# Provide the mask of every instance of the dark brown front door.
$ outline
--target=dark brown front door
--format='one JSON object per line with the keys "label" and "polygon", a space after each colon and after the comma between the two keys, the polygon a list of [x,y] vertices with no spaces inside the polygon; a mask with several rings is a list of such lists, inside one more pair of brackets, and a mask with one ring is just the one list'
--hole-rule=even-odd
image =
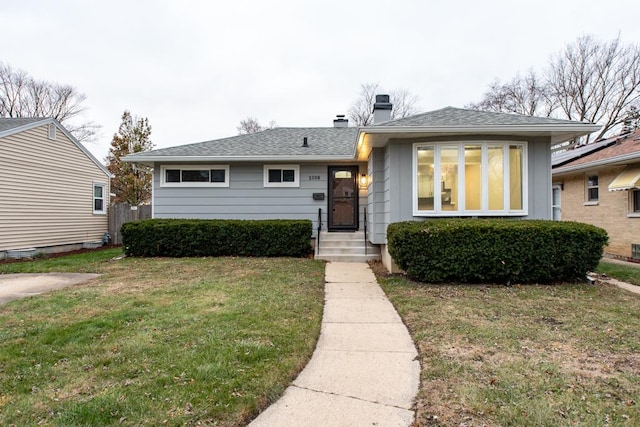
{"label": "dark brown front door", "polygon": [[329,231],[353,231],[358,229],[358,179],[357,181],[358,170],[358,166],[329,166],[329,187],[328,191],[329,197],[328,201],[329,205],[328,213]]}

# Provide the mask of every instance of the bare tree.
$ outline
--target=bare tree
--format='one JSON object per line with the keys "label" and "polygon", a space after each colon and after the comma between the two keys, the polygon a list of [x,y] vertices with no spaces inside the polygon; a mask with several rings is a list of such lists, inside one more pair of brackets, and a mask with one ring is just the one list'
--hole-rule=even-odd
{"label": "bare tree", "polygon": [[276,122],[272,120],[265,126],[261,125],[256,118],[252,117],[247,117],[246,119],[242,120],[237,128],[239,134],[250,134],[277,127]]}
{"label": "bare tree", "polygon": [[79,125],[71,125],[69,121],[80,116],[85,110],[82,104],[86,100],[86,96],[69,85],[63,85],[52,82],[36,80],[22,70],[15,69],[8,65],[0,63],[0,117],[52,117],[65,125],[79,141],[87,141],[92,139],[100,127],[92,122],[86,122]]}
{"label": "bare tree", "polygon": [[596,139],[603,137],[611,129],[623,121],[626,109],[640,98],[640,47],[633,45],[623,46],[619,37],[607,43],[600,43],[591,36],[583,36],[551,60],[548,77],[553,96],[557,101],[559,109],[568,119],[604,124]]}
{"label": "bare tree", "polygon": [[513,113],[532,116],[540,116],[549,117],[552,113],[555,107],[555,102],[551,96],[549,85],[545,83],[544,79],[538,76],[533,70],[529,70],[527,74],[523,77],[517,75],[511,82],[503,83],[497,80],[489,86],[489,90],[485,94],[483,99],[478,103],[467,104],[467,108],[489,111]]}
{"label": "bare tree", "polygon": [[360,93],[356,99],[347,111],[350,121],[357,126],[367,126],[372,124],[373,120],[373,106],[376,94],[388,93],[393,107],[391,115],[392,120],[406,117],[418,113],[416,105],[418,101],[418,96],[404,89],[398,89],[390,91],[383,90],[378,83],[366,83],[361,85]]}
{"label": "bare tree", "polygon": [[512,112],[528,115],[540,115],[603,124],[602,129],[594,136],[597,141],[623,122],[627,110],[640,99],[640,45],[623,45],[619,37],[607,43],[602,43],[591,36],[582,36],[575,43],[567,45],[563,51],[552,57],[548,67],[538,76],[532,70],[523,78],[517,77],[509,83],[493,82],[479,103],[470,104],[469,107],[492,111]]}

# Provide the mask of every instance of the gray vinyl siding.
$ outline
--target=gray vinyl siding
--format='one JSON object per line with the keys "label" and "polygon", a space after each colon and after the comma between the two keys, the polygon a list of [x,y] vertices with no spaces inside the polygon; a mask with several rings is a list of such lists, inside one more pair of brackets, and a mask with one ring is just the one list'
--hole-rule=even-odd
{"label": "gray vinyl siding", "polygon": [[[389,143],[385,148],[384,159],[384,179],[382,200],[384,207],[380,216],[376,215],[376,219],[382,219],[382,224],[373,224],[376,231],[372,238],[372,243],[382,244],[386,243],[386,230],[389,224],[400,221],[417,220],[428,220],[428,217],[413,217],[412,187],[414,182],[412,169],[413,155],[413,142],[394,141]],[[520,218],[531,219],[551,219],[552,208],[551,203],[551,179],[550,140],[546,138],[530,138],[527,145],[528,197],[528,215]],[[523,141],[522,137],[490,137],[484,136],[476,139],[495,139]],[[453,137],[446,140],[469,140],[469,137]]]}
{"label": "gray vinyl siding", "polygon": [[531,139],[528,145],[529,164],[528,165],[528,182],[529,194],[528,219],[552,219],[552,175],[550,141],[548,138]]}
{"label": "gray vinyl siding", "polygon": [[58,129],[55,141],[48,138],[48,125],[38,127],[0,138],[0,251],[34,247],[38,248],[67,245],[100,240],[108,228],[107,214],[93,215],[93,183],[106,184],[105,203],[108,207],[109,178],[90,158]]}
{"label": "gray vinyl siding", "polygon": [[[314,237],[317,229],[318,209],[322,209],[322,228],[326,230],[327,224],[328,194],[328,164],[300,164],[300,187],[265,188],[263,178],[263,163],[229,163],[229,187],[196,188],[192,187],[161,187],[160,182],[161,166],[167,164],[154,164],[154,218],[238,219],[307,219],[313,221]],[[366,188],[360,191],[359,205],[360,225],[363,226],[363,215],[366,204]],[[324,193],[326,199],[322,201],[313,200],[313,193]],[[358,164],[361,173],[366,173],[366,164],[354,163],[349,164]],[[319,176],[319,180],[309,178]]]}
{"label": "gray vinyl siding", "polygon": [[385,149],[381,148],[375,148],[372,151],[368,160],[369,187],[368,200],[368,216],[369,240],[375,244],[385,243],[385,218],[389,212],[384,210],[389,208],[388,200],[385,201],[385,196],[388,196],[388,192],[385,192],[385,185],[388,168],[385,169]]}

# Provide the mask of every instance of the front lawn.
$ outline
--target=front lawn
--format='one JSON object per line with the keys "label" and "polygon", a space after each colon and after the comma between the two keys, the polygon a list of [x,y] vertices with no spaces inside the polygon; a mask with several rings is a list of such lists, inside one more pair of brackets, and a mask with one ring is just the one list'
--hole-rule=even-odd
{"label": "front lawn", "polygon": [[508,286],[466,285],[429,285],[412,282],[403,277],[379,275],[379,281],[407,325],[419,351],[422,369],[421,388],[417,401],[417,426],[549,426],[570,425],[631,426],[640,424],[640,296],[605,284],[592,285],[582,284]]}
{"label": "front lawn", "polygon": [[633,264],[631,263],[621,264],[606,260],[602,260],[596,270],[596,273],[605,274],[618,280],[627,282],[635,285],[640,286],[640,264]]}
{"label": "front lawn", "polygon": [[278,258],[243,258],[127,259],[108,261],[119,251],[112,250],[65,258],[1,265],[0,272],[75,271],[105,273],[102,277],[89,283],[31,298],[13,301],[0,307],[0,425],[194,425],[198,424],[232,426],[243,425],[280,395],[310,358],[319,334],[323,302],[324,264],[313,260]]}

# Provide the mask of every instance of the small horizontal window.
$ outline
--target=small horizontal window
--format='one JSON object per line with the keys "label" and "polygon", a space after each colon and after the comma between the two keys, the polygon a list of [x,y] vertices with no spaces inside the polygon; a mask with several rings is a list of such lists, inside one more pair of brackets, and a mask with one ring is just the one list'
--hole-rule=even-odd
{"label": "small horizontal window", "polygon": [[299,165],[264,165],[264,187],[299,187]]}
{"label": "small horizontal window", "polygon": [[168,187],[174,186],[195,187],[229,187],[228,177],[229,173],[229,165],[204,165],[202,166],[163,166],[161,169],[161,186]]}

